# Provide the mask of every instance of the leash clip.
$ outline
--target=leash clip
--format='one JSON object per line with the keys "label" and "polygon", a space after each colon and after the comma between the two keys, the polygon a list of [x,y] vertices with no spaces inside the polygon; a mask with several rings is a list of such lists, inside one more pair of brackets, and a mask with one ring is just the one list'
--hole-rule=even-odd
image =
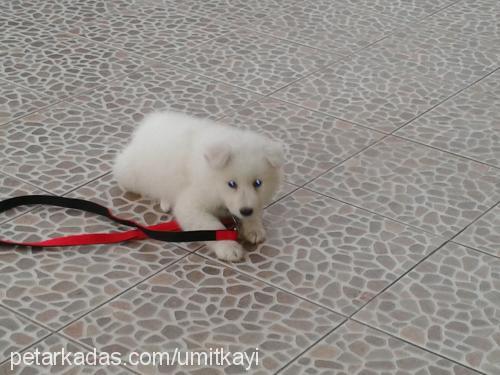
{"label": "leash clip", "polygon": [[239,227],[239,222],[235,216],[233,215],[231,215],[231,218],[233,222],[233,227],[231,229],[235,231],[238,231]]}

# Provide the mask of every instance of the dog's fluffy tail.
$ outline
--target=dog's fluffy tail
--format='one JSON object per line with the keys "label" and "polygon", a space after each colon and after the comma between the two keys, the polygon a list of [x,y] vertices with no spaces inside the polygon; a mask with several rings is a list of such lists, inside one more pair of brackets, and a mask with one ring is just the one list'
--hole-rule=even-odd
{"label": "dog's fluffy tail", "polygon": [[136,177],[133,171],[129,158],[129,152],[128,148],[122,152],[118,155],[115,161],[113,169],[113,174],[115,179],[123,190],[133,192],[137,192],[137,185]]}

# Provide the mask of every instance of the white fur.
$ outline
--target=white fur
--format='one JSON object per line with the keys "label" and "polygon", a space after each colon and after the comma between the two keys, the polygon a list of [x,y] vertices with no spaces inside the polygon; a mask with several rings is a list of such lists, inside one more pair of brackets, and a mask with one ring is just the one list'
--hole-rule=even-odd
{"label": "white fur", "polygon": [[[131,142],[116,159],[114,174],[117,181],[122,188],[159,201],[163,210],[168,211],[171,207],[181,227],[186,230],[216,230],[225,228],[219,219],[229,213],[239,218],[242,224],[241,235],[252,244],[264,241],[265,235],[261,217],[263,209],[271,200],[281,181],[281,167],[284,158],[281,145],[258,134],[177,113],[164,112],[150,115],[145,118],[134,134]],[[220,259],[233,261],[241,259],[244,253],[240,244],[235,241],[219,241],[207,243]],[[246,217],[240,213],[240,208],[253,208],[253,214]],[[230,180],[236,181],[238,188],[233,190],[227,185]],[[262,186],[256,189],[253,184],[256,179],[262,180]]]}

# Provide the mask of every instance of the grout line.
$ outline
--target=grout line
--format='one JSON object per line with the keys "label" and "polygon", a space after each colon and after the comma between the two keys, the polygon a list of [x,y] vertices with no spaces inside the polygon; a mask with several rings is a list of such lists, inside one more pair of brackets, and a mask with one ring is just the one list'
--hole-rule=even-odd
{"label": "grout line", "polygon": [[48,194],[53,195],[55,195],[49,191],[35,185],[35,183],[28,181],[23,178],[9,173],[4,171],[0,171],[0,175],[3,175],[12,178],[16,180],[32,187],[36,190],[39,190]]}
{"label": "grout line", "polygon": [[[381,34],[391,34],[401,27],[404,27],[406,23],[411,22],[411,23],[419,21],[417,19],[407,21],[394,15],[388,15],[359,6],[348,4],[343,4],[338,7],[341,9],[346,9],[354,11],[361,11],[369,15],[381,17],[391,21],[398,25],[392,27],[393,31],[381,31]],[[278,39],[321,51],[328,51],[323,49],[289,39],[274,35],[275,31],[263,31],[250,29],[251,25],[249,23],[248,27],[243,27],[257,33]],[[286,11],[282,11],[296,6],[301,2],[297,1],[277,9],[264,17],[262,19],[271,19],[275,14],[278,15],[283,14],[288,15]],[[347,54],[333,51],[334,53],[342,55],[350,55],[350,53]],[[366,46],[358,49],[353,53],[356,53],[365,48]],[[233,21],[227,21],[228,25]],[[343,48],[339,46],[338,49]],[[218,22],[224,22],[223,20]]]}
{"label": "grout line", "polygon": [[[208,79],[218,83],[226,85],[244,91],[254,94],[258,95],[262,98],[268,97],[278,91],[307,77],[324,69],[340,62],[346,59],[348,57],[343,57],[341,58],[330,62],[325,64],[318,68],[313,69],[296,79],[288,83],[283,83],[284,86],[274,89],[270,93],[265,93],[239,86],[230,82],[226,81],[203,74],[205,73],[196,72],[187,68],[180,67],[168,61],[161,63],[173,69],[181,71]],[[239,110],[246,108],[244,107]]]}
{"label": "grout line", "polygon": [[260,277],[242,270],[238,268],[236,263],[222,261],[215,257],[211,257],[209,254],[205,253],[199,252],[202,248],[207,248],[203,247],[199,249],[192,253],[206,260],[216,264],[232,270],[240,275],[244,276],[251,279],[262,283],[275,289],[279,290],[295,297],[301,300],[316,306],[319,308],[326,310],[339,316],[344,318],[348,318],[349,316],[341,312],[335,310],[330,307],[325,306],[315,301],[311,300],[304,296],[299,295],[292,291],[286,289],[278,285],[270,283],[268,280],[262,279]]}
{"label": "grout line", "polygon": [[[19,350],[17,351],[24,352],[28,350],[38,344],[45,340],[53,335],[53,334],[50,330],[49,333],[41,338],[36,340],[36,341],[31,344],[30,345]],[[10,357],[7,357],[4,361],[0,360],[0,371],[2,366],[10,362]]]}
{"label": "grout line", "polygon": [[103,306],[115,300],[132,289],[152,278],[158,274],[162,272],[167,268],[179,262],[194,253],[186,250],[177,246],[174,247],[178,248],[182,250],[186,253],[181,255],[176,259],[166,265],[161,267],[156,271],[155,271],[148,276],[133,284],[123,290],[112,297],[101,303],[97,305],[71,321],[63,325],[57,329],[51,332],[58,333],[62,333],[63,330],[75,322],[84,318]]}
{"label": "grout line", "polygon": [[484,79],[491,75],[500,69],[500,65],[499,67],[494,68],[488,73],[481,77],[468,84],[466,84],[464,88],[459,89],[438,103],[419,114],[415,117],[401,125],[395,129],[389,134],[393,135],[396,132],[409,124],[419,118],[431,111],[445,102],[460,94],[460,93],[478,83]]}
{"label": "grout line", "polygon": [[415,21],[417,25],[418,24],[422,24],[422,21],[433,16],[438,13],[439,13],[448,8],[458,3],[462,2],[462,0],[455,0],[444,6],[443,6],[435,11],[434,11],[422,18]]}
{"label": "grout line", "polygon": [[454,241],[450,241],[450,243],[464,247],[475,252],[481,253],[481,254],[500,259],[500,255],[496,255],[488,252],[487,251],[472,247],[472,246],[460,243],[461,242]]}
{"label": "grout line", "polygon": [[302,352],[295,356],[288,362],[283,366],[277,370],[274,374],[275,375],[279,374],[307,352],[312,348],[322,341],[336,330],[344,325],[348,320],[349,319],[344,319],[343,321],[323,335],[317,340],[313,343],[305,348]]}
{"label": "grout line", "polygon": [[[65,340],[74,345],[86,351],[91,352],[93,349],[74,339],[68,336],[58,333],[50,332],[49,334],[27,346],[21,349],[19,353],[23,353],[33,348],[42,342],[51,338],[52,337],[61,338],[59,339]],[[10,359],[7,357],[4,361],[0,361],[0,367],[10,362]],[[138,374],[134,371],[133,371],[125,366],[119,365],[121,368],[129,370],[133,374]],[[106,366],[99,366],[102,368],[106,368]],[[100,353],[105,353],[103,352],[97,351]]]}
{"label": "grout line", "polygon": [[[365,146],[351,155],[345,158],[337,163],[333,166],[327,169],[305,183],[299,187],[306,188],[306,185],[308,185],[327,174],[328,173],[334,169],[340,166],[349,160],[354,158],[370,148],[374,147],[380,143],[381,143],[391,135],[387,134]],[[326,196],[328,196],[325,194],[321,194]]]}
{"label": "grout line", "polygon": [[[267,284],[280,289],[290,294],[292,294],[309,302],[316,304],[337,314],[344,316],[351,317],[364,307],[375,298],[386,290],[408,273],[433,254],[452,240],[423,230],[417,227],[412,226],[384,216],[368,211],[371,213],[399,223],[406,226],[431,235],[442,240],[442,243],[426,255],[398,277],[366,302],[359,306],[355,306],[355,311],[348,315],[333,309],[318,302],[312,301],[306,297],[298,295],[294,292],[270,283],[269,281],[262,279],[258,276],[236,268],[230,267],[246,275],[259,280]],[[352,206],[351,204],[320,194],[326,197],[343,203]],[[206,254],[197,253],[201,256],[207,258]],[[355,206],[353,207],[366,211],[365,209]],[[452,238],[456,237],[460,232],[453,236]],[[276,203],[275,201],[272,205]],[[305,190],[312,191],[307,189]]]}
{"label": "grout line", "polygon": [[[73,98],[77,96],[85,94],[104,87],[108,84],[115,81],[120,80],[129,75],[134,74],[147,67],[146,62],[143,58],[141,64],[137,68],[126,73],[120,74],[108,80],[104,80],[104,81],[91,88],[84,88],[76,89],[74,92],[60,98],[45,95],[41,93],[37,90],[17,83],[12,82],[1,77],[0,80],[18,87],[40,95],[50,100],[54,100],[53,102],[45,106],[36,109],[28,113],[14,118],[2,124],[0,124],[0,128],[13,122],[45,110],[49,108],[54,107],[62,103],[67,103],[69,99]],[[72,102],[67,104],[73,104]]]}
{"label": "grout line", "polygon": [[[460,3],[464,3],[466,0],[457,0],[433,13],[428,16],[421,19],[417,21],[416,25],[427,26],[437,31],[440,31],[452,34],[458,34],[454,30],[450,30],[440,26],[441,25],[425,25],[425,20],[443,11]],[[468,32],[462,29],[460,32],[463,38],[464,35],[470,36],[489,43],[496,42],[495,38],[489,38],[483,35],[479,34],[479,35],[473,32]],[[460,36],[456,37],[460,39]]]}
{"label": "grout line", "polygon": [[252,33],[259,37],[264,37],[270,39],[275,39],[279,41],[285,42],[289,44],[295,45],[299,47],[304,47],[315,51],[322,54],[331,55],[337,57],[344,58],[355,53],[360,50],[366,47],[361,47],[353,52],[348,53],[340,52],[339,53],[339,49],[344,47],[335,47],[335,49],[325,49],[313,46],[294,40],[284,38],[279,36],[273,35],[273,32],[268,32],[257,30],[251,28],[252,25],[245,25],[241,26],[237,26],[237,31],[240,31],[248,33]]}
{"label": "grout line", "polygon": [[[111,83],[115,81],[120,80],[129,75],[134,74],[147,67],[143,63],[141,66],[134,70],[127,73],[121,74],[115,77],[110,80],[106,80],[92,88],[81,88],[81,90],[77,90],[73,93],[58,99],[54,98],[55,101],[48,105],[39,108],[32,111],[28,113],[14,118],[0,125],[0,129],[5,126],[19,120],[58,105],[64,103],[71,105],[77,105],[80,109],[83,106],[75,104],[67,101],[77,96],[92,92],[92,91],[100,89]],[[16,84],[19,87],[34,93],[40,94],[37,90],[27,87]],[[8,83],[13,84],[11,81],[2,80]],[[53,97],[47,96],[43,97],[50,99]],[[84,107],[85,109],[89,110],[89,108]]]}
{"label": "grout line", "polygon": [[[91,352],[95,349],[96,349],[97,353],[106,353],[105,351],[97,350],[97,348],[92,347],[69,336],[62,332],[57,332],[52,335],[57,336],[62,338],[88,351]],[[118,367],[125,369],[129,371],[133,374],[137,374],[136,372],[127,367],[122,364],[121,363]],[[108,366],[101,366],[105,368]]]}
{"label": "grout line", "polygon": [[401,341],[415,348],[417,348],[431,354],[439,357],[446,360],[473,371],[475,373],[483,375],[488,375],[478,369],[473,368],[466,365],[439,353],[438,352],[434,352],[422,346],[420,346],[405,339],[397,336],[391,333],[361,321],[354,318],[349,318],[350,321],[354,322],[374,330],[383,334],[391,337],[399,341]]}
{"label": "grout line", "polygon": [[301,187],[301,188],[308,191],[322,196],[339,202],[356,208],[384,218],[389,220],[403,225],[418,231],[437,237],[445,239],[450,236],[444,236],[440,234],[437,234],[426,229],[421,228],[412,224],[406,223],[394,218],[384,215],[386,214],[376,212],[358,205],[354,203],[340,199],[339,197],[335,197],[312,189],[306,186]]}
{"label": "grout line", "polygon": [[51,103],[46,105],[39,107],[19,116],[14,117],[10,119],[3,123],[0,123],[0,129],[10,123],[31,115],[39,111],[44,110],[51,107],[56,105],[62,102],[62,100],[54,97],[48,96],[41,94],[37,91],[31,88],[26,87],[17,83],[12,82],[2,78],[0,78],[0,84],[3,83],[12,85],[19,88],[27,91],[30,93],[34,93],[41,96],[42,100],[46,100]]}
{"label": "grout line", "polygon": [[[4,221],[0,221],[0,225],[2,225],[15,220],[40,208],[43,207],[39,205],[35,205],[31,208],[26,210],[22,210],[19,214],[13,216],[13,217],[9,218]],[[65,196],[93,182],[97,180],[102,178],[111,173],[111,171],[109,171],[80,185],[71,189],[60,195],[61,196]],[[59,195],[44,189],[37,187],[31,183],[24,180],[16,176],[12,176],[3,172],[1,172],[5,175],[11,178],[13,178],[21,182],[28,184],[36,189],[35,192],[36,194],[36,190],[40,190],[40,191],[49,195]]]}
{"label": "grout line", "polygon": [[[383,15],[380,13],[369,10],[365,10],[366,12],[374,15],[383,16],[393,20],[397,21],[402,25],[399,27],[394,27],[393,31],[386,32],[379,38],[369,43],[365,46],[355,50],[350,53],[341,53],[318,48],[310,46],[309,45],[300,43],[284,38],[277,37],[271,34],[267,34],[263,32],[252,30],[253,32],[268,36],[291,43],[295,43],[309,48],[313,48],[319,51],[326,52],[341,58],[337,61],[333,62],[315,70],[296,80],[264,96],[267,97],[272,96],[277,92],[284,89],[289,86],[314,74],[340,62],[348,60],[361,52],[390,37],[402,28],[407,27],[404,22],[400,21],[397,17]],[[435,14],[460,1],[458,0],[441,8],[419,20],[410,21],[412,23],[418,23],[422,20]],[[371,130],[376,130],[360,124],[357,124],[351,121],[338,118],[338,119],[362,126]],[[346,5],[344,6],[354,9],[359,9],[358,7]],[[288,102],[284,100],[277,99],[287,103],[297,105],[297,104]],[[310,108],[299,106],[299,107],[311,110]],[[326,114],[317,110],[316,112]],[[288,6],[292,7],[293,5]],[[333,117],[332,115],[328,115]]]}
{"label": "grout line", "polygon": [[[340,116],[325,112],[317,109],[313,109],[300,104],[295,103],[279,97],[271,96],[269,98],[274,100],[306,110],[317,114],[344,122],[348,123],[353,126],[362,128],[366,130],[384,135],[392,135],[391,132],[386,131],[367,126],[349,119],[344,118]],[[261,99],[268,98],[268,96]]]}
{"label": "grout line", "polygon": [[283,200],[291,195],[301,188],[301,187],[295,184],[289,182],[285,182],[287,183],[294,186],[294,189],[293,189],[289,192],[265,206],[264,209],[266,209],[279,202]]}
{"label": "grout line", "polygon": [[387,285],[367,301],[363,304],[357,308],[357,310],[350,314],[349,318],[353,318],[353,316],[357,314],[370,303],[375,299],[382,295],[384,293],[390,288],[400,281],[404,277],[405,277],[410,273],[415,270],[418,266],[428,259],[442,248],[448,244],[450,240],[447,240],[435,249],[431,251],[410,267],[395,279]]}
{"label": "grout line", "polygon": [[[495,169],[500,169],[500,167],[493,165],[462,155],[445,150],[402,136],[396,134],[394,133],[408,125],[420,117],[431,111],[448,100],[458,95],[463,91],[478,83],[500,69],[500,67],[498,67],[488,73],[484,76],[478,79],[455,92],[444,99],[437,104],[429,108],[403,124],[399,126],[391,132],[389,133],[354,122],[331,114],[306,107],[298,104],[274,97],[272,99],[276,100],[292,105],[320,114],[334,118],[338,120],[346,122],[354,126],[361,127],[370,131],[379,133],[384,135],[378,142],[383,140],[389,136],[396,137],[400,139],[426,147],[434,149],[447,154],[467,160],[482,164]],[[359,152],[346,159],[308,182],[307,184],[310,183],[332,169],[337,167],[359,153]]]}
{"label": "grout line", "polygon": [[[261,33],[252,29],[252,32],[272,38],[307,47],[312,48],[325,54],[329,54],[333,57],[337,57],[339,58],[318,68],[314,69],[302,76],[266,94],[238,86],[228,82],[224,81],[184,68],[180,68],[167,61],[152,59],[149,60],[164,64],[176,69],[200,76],[237,88],[241,90],[245,90],[263,97],[269,97],[279,91],[295,83],[316,73],[336,64],[349,59],[358,53],[366,49],[387,38],[397,31],[400,28],[396,28],[390,32],[385,33],[379,38],[363,47],[348,54],[340,54],[337,52],[316,48],[305,45],[286,39],[276,37],[272,35]],[[217,37],[196,46],[189,48],[189,50],[199,47],[219,37]],[[236,31],[241,30],[249,30],[245,27],[237,27]],[[235,32],[235,30],[222,34],[225,35]],[[172,54],[171,56],[181,53],[180,51]],[[239,109],[240,111],[246,107],[243,107]]]}
{"label": "grout line", "polygon": [[493,165],[483,161],[475,159],[471,157],[466,156],[447,150],[431,145],[425,143],[405,136],[395,134],[391,134],[391,136],[402,140],[416,144],[439,151],[459,158],[468,160],[468,161],[483,165],[500,171],[500,165]]}
{"label": "grout line", "polygon": [[[497,207],[500,207],[500,200],[499,200],[481,214],[478,217],[468,224],[453,236],[449,241],[450,242],[456,243],[465,247],[469,247],[470,249],[485,253],[484,251],[477,249],[474,248],[468,245],[465,245],[455,241],[454,240],[458,237],[470,227],[475,224],[486,215],[492,211]],[[497,256],[490,254],[489,255],[497,257]]]}
{"label": "grout line", "polygon": [[9,311],[15,315],[15,316],[20,317],[24,319],[29,321],[31,323],[35,324],[35,325],[44,329],[49,332],[49,336],[52,332],[53,334],[53,329],[40,322],[39,322],[19,311],[7,305],[6,305],[2,303],[4,302],[0,303],[0,308],[2,308]]}
{"label": "grout line", "polygon": [[[2,175],[20,182],[34,188],[33,194],[34,193],[38,191],[49,194],[50,195],[54,195],[54,194],[47,191],[38,187],[30,182],[23,180],[23,179],[16,176],[13,176],[4,172],[0,172],[0,178]],[[39,205],[36,205],[31,208],[24,210],[20,210],[22,211],[9,218],[5,218],[5,220],[0,220],[0,225],[2,225],[14,220],[26,214],[35,210],[38,206]]]}
{"label": "grout line", "polygon": [[50,327],[27,316],[23,313],[13,309],[7,305],[0,303],[0,307],[1,307],[11,312],[17,316],[19,316],[37,325],[52,333],[59,333],[70,325],[79,320],[90,314],[101,307],[116,299],[125,293],[153,277],[162,272],[167,268],[175,264],[185,258],[193,254],[196,251],[188,251],[178,246],[173,246],[185,252],[185,254],[179,256],[171,262],[161,267],[157,270],[152,272],[150,275],[131,285],[115,295],[103,302],[95,306],[91,309],[73,319],[67,323],[56,329]]}
{"label": "grout line", "polygon": [[62,196],[66,196],[86,186],[103,178],[107,176],[112,173],[112,171],[108,171],[103,174],[88,181],[69,190],[62,194],[60,195]]}
{"label": "grout line", "polygon": [[288,182],[293,185],[298,187],[298,189],[294,189],[291,193],[286,194],[285,196],[278,200],[269,204],[266,208],[271,206],[286,197],[290,195],[294,192],[300,189],[303,189],[308,191],[325,197],[370,213],[379,216],[383,217],[392,221],[397,222],[410,228],[438,237],[445,238],[445,237],[439,234],[434,233],[411,224],[405,223],[403,222],[385,215],[357,205],[357,204],[351,202],[345,201],[337,197],[334,197],[324,193],[314,190],[307,186],[316,180],[322,177],[336,168],[340,166],[349,160],[357,156],[362,153],[368,149],[373,147],[382,142],[391,135],[388,134],[370,144],[359,150],[355,153],[347,157],[335,165],[322,172],[318,175],[310,180],[300,185]]}
{"label": "grout line", "polygon": [[[48,31],[67,34],[79,39],[112,49],[120,50],[142,59],[153,60],[149,58],[145,58],[138,52],[129,51],[128,49],[116,46],[111,43],[97,41],[75,32],[70,28],[57,26],[51,29],[47,28]],[[99,21],[110,17],[122,15],[121,12],[114,9],[108,9],[106,15],[94,15],[90,23],[91,24],[99,23]],[[226,33],[222,31],[220,35],[213,37],[194,46],[186,48],[179,48],[179,51],[168,53],[165,57],[198,47],[215,39],[234,31],[229,29]],[[154,8],[162,8],[165,10],[171,10],[171,8],[167,7],[163,4],[158,4],[148,0],[144,0],[142,4]],[[194,13],[198,16],[208,18],[208,16],[202,13],[188,11],[175,9],[175,11],[181,15],[189,17]],[[1,13],[6,16],[25,21],[24,17],[17,15],[17,13],[9,10],[0,10]],[[215,21],[210,23],[227,28],[233,27],[236,25]],[[27,20],[30,22],[41,27],[47,27],[43,22],[36,20]],[[200,28],[199,31],[208,36],[210,32]],[[81,24],[86,23],[85,21],[76,21],[76,24]],[[43,48],[41,47],[34,47],[34,51]]]}
{"label": "grout line", "polygon": [[37,209],[38,205],[26,210],[23,210],[17,214],[9,218],[5,218],[7,219],[3,221],[0,221],[0,225],[2,225],[15,220],[22,216],[31,212]]}
{"label": "grout line", "polygon": [[[493,166],[486,163],[469,158],[465,156],[446,151],[426,144],[393,134],[395,132],[412,122],[426,113],[432,110],[446,101],[461,93],[463,91],[478,83],[500,69],[500,66],[491,71],[487,74],[471,83],[444,99],[434,106],[425,111],[394,130],[390,134],[386,134],[378,140],[360,150],[354,154],[346,158],[334,166],[331,167],[299,187],[342,202],[387,218],[401,223],[405,225],[417,228],[425,232],[439,236],[439,234],[433,233],[428,231],[386,216],[358,206],[355,204],[341,200],[337,198],[311,189],[312,188],[305,187],[325,175],[334,169],[340,166],[349,160],[357,156],[369,148],[374,147],[378,144],[383,142],[387,137],[395,137],[415,144],[442,152],[465,160],[475,162],[487,166],[496,170],[500,169],[498,166]],[[491,208],[484,213],[480,215],[480,217],[490,210]],[[478,218],[473,221],[474,223]],[[353,123],[355,125],[361,125]]]}
{"label": "grout line", "polygon": [[[414,270],[422,263],[427,260],[433,255],[441,249],[451,243],[453,244],[456,242],[452,241],[457,237],[464,231],[478,220],[482,216],[493,209],[498,203],[496,203],[481,215],[455,234],[450,238],[448,239],[434,250],[424,257],[405,272],[371,298],[365,303],[355,312],[349,316],[351,318],[359,312],[375,299],[381,295],[390,288],[398,282],[404,277]],[[477,249],[469,248],[472,250],[476,250]]]}
{"label": "grout line", "polygon": [[301,77],[270,93],[263,96],[270,97],[279,91],[283,90],[290,86],[315,74],[342,62],[346,62],[348,61],[360,52],[370,47],[391,36],[395,31],[384,35],[375,41],[358,50],[346,55],[339,55],[340,59],[332,62],[310,72]]}

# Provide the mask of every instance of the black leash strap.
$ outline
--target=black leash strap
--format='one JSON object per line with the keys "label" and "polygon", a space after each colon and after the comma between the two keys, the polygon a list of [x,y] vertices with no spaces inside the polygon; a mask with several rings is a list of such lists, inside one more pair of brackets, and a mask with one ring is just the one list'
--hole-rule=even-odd
{"label": "black leash strap", "polygon": [[[176,231],[154,230],[139,224],[133,221],[114,216],[109,209],[97,203],[81,199],[46,195],[28,195],[26,196],[20,196],[0,201],[0,214],[11,209],[26,205],[47,205],[79,210],[105,217],[119,224],[137,229],[143,233],[146,237],[157,240],[167,242],[186,242],[205,241],[228,240],[235,240],[238,233],[234,230],[210,230],[188,231]],[[0,239],[0,245],[4,245],[49,246],[58,246],[54,244],[48,245],[43,245],[44,241],[24,243]],[[175,227],[179,226],[174,222],[164,223],[165,224],[171,224]],[[65,237],[66,239],[74,236],[76,242],[79,235]],[[108,234],[96,234],[104,238]],[[110,233],[109,236],[117,235]],[[55,238],[50,241],[55,241]],[[78,246],[78,243],[73,244]],[[62,246],[68,246],[67,244]]]}

